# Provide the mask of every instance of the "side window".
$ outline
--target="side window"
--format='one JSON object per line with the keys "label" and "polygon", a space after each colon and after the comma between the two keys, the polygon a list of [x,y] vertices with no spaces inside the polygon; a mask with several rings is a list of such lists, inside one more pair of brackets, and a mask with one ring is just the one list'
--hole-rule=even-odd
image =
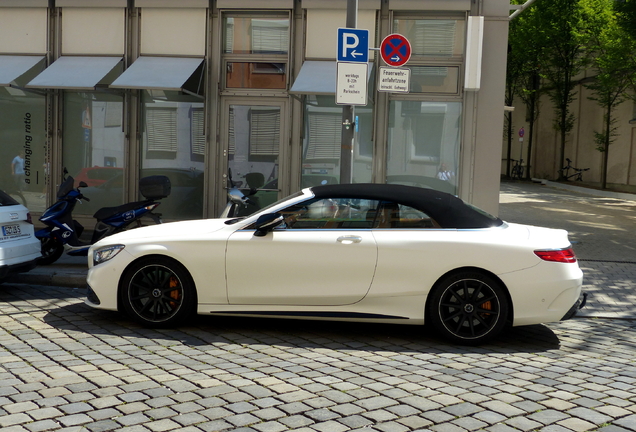
{"label": "side window", "polygon": [[373,228],[378,229],[396,228],[401,229],[440,228],[439,224],[423,212],[412,207],[392,202],[381,202],[373,218]]}
{"label": "side window", "polygon": [[332,198],[330,199],[316,199],[304,202],[281,211],[285,218],[284,228],[289,229],[371,229],[374,222],[378,201],[361,199]]}

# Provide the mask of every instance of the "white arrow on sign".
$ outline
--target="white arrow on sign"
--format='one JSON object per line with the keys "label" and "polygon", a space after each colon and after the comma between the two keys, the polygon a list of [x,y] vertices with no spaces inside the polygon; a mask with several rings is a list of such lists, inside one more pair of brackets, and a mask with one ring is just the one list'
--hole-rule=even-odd
{"label": "white arrow on sign", "polygon": [[395,62],[396,62],[400,60],[401,58],[398,56],[396,55],[390,59]]}

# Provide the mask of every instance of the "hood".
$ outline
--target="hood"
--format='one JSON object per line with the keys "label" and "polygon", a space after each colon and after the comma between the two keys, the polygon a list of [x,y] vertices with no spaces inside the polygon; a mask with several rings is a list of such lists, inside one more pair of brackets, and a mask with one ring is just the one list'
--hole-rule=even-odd
{"label": "hood", "polygon": [[195,220],[165,223],[133,229],[107,237],[95,244],[97,245],[104,244],[111,244],[133,240],[137,240],[151,238],[155,239],[164,238],[180,238],[197,237],[204,233],[209,233],[217,231],[227,226],[224,222],[228,219],[205,219],[201,220]]}

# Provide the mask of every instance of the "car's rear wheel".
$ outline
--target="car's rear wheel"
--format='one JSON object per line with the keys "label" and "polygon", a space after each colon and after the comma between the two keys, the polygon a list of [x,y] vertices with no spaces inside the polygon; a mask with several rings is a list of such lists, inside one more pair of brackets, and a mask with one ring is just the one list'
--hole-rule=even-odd
{"label": "car's rear wheel", "polygon": [[121,290],[123,307],[129,316],[144,326],[153,327],[165,327],[174,326],[196,311],[196,292],[194,284],[189,274],[183,266],[174,260],[163,257],[149,257],[136,262],[126,270],[122,279]]}
{"label": "car's rear wheel", "polygon": [[53,238],[49,237],[45,237],[40,239],[41,243],[41,251],[42,257],[38,261],[38,265],[49,265],[55,262],[60,258],[64,251],[64,245],[59,241]]}
{"label": "car's rear wheel", "polygon": [[433,290],[431,300],[428,304],[427,314],[434,327],[446,338],[454,342],[470,345],[477,345],[492,339],[500,333],[506,325],[510,308],[507,294],[499,282],[483,274],[472,272],[461,272],[447,277],[440,281]]}

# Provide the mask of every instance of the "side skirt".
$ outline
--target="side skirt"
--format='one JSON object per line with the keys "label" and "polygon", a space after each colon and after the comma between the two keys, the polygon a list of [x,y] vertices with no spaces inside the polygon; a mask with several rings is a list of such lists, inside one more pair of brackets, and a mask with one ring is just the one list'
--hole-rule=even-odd
{"label": "side skirt", "polygon": [[288,311],[240,311],[222,312],[210,311],[209,315],[242,315],[259,316],[280,317],[317,318],[340,319],[346,319],[361,320],[365,319],[382,320],[409,320],[409,317],[366,313],[344,312],[330,312],[310,311],[306,312]]}

